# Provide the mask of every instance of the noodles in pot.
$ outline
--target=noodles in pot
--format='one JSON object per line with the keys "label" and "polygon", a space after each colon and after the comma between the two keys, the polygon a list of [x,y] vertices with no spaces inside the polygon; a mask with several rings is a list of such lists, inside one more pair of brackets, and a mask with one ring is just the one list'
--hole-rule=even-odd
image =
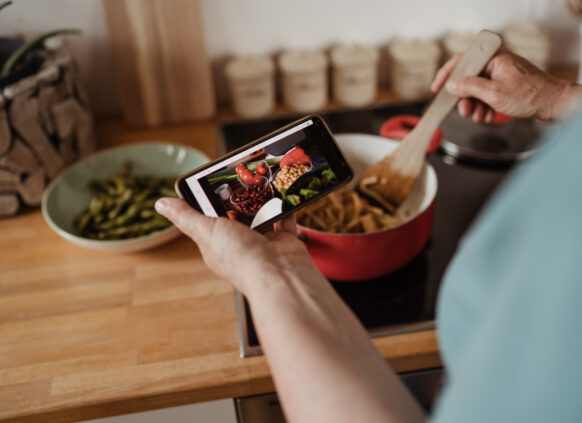
{"label": "noodles in pot", "polygon": [[397,226],[402,223],[402,219],[389,214],[382,209],[372,205],[355,191],[348,189],[343,189],[332,193],[297,212],[297,219],[299,224],[312,229],[336,233],[368,233],[388,229]]}

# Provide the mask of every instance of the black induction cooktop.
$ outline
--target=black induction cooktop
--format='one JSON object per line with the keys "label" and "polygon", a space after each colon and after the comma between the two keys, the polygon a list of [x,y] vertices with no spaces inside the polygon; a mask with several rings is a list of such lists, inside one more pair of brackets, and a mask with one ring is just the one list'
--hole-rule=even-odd
{"label": "black induction cooktop", "polygon": [[[342,282],[330,281],[338,293],[350,307],[373,336],[380,336],[434,327],[435,308],[438,289],[444,273],[463,235],[492,193],[507,174],[511,164],[496,165],[462,162],[441,150],[427,158],[436,171],[438,182],[435,219],[432,234],[427,244],[420,254],[404,267],[392,273],[372,280],[353,282]],[[334,133],[356,133],[378,134],[381,124],[390,117],[401,114],[421,115],[427,103],[421,102],[379,105],[358,110],[344,109],[319,113]],[[221,122],[222,152],[230,151],[298,119],[303,115],[291,114],[263,119]],[[260,349],[248,305],[242,296],[237,293],[237,315],[239,326],[239,338],[242,356],[258,354]],[[498,125],[489,129],[485,124],[464,122],[463,131],[446,130],[452,125],[455,129],[456,111],[443,124],[444,138],[465,136],[470,137],[473,130],[485,141],[490,133],[492,143],[504,132],[503,125],[514,134],[517,122]],[[523,126],[531,123],[524,121]]]}

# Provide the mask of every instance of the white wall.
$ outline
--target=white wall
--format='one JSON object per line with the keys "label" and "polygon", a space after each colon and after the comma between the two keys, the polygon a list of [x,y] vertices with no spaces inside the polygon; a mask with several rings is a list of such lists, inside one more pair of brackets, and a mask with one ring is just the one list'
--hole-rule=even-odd
{"label": "white wall", "polygon": [[242,1],[224,0],[203,0],[202,4],[204,13],[207,44],[212,56],[228,55],[234,51],[267,52],[289,46],[293,47],[328,46],[338,41],[352,41],[380,45],[397,36],[439,37],[451,31],[488,29],[501,30],[508,24],[533,21],[550,30],[557,44],[553,59],[561,61],[577,61],[577,19],[569,13],[567,0],[354,0],[246,0]]}
{"label": "white wall", "polygon": [[[378,46],[397,36],[439,37],[450,31],[489,29],[500,30],[508,24],[530,21],[537,22],[550,31],[555,47],[552,51],[552,62],[576,62],[578,58],[578,20],[569,13],[566,0],[320,0],[201,0],[209,55],[216,61],[235,53],[270,53],[288,47],[327,47],[338,41],[355,41]],[[0,30],[2,34],[39,32],[60,27],[77,27],[85,31],[82,37],[69,37],[69,43],[78,60],[95,109],[100,112],[110,112],[118,109],[111,59],[108,48],[107,29],[101,0],[16,0],[14,4],[0,13]]]}

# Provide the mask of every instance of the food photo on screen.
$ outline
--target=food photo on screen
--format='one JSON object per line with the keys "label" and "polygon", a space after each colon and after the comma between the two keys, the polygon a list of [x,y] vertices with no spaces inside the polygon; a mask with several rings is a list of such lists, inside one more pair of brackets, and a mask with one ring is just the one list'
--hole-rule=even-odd
{"label": "food photo on screen", "polygon": [[310,141],[309,132],[300,130],[272,143],[230,163],[224,167],[199,179],[200,184],[216,211],[218,215],[227,216],[231,219],[240,221],[253,228],[282,213],[316,196],[337,183],[337,178],[316,142]]}

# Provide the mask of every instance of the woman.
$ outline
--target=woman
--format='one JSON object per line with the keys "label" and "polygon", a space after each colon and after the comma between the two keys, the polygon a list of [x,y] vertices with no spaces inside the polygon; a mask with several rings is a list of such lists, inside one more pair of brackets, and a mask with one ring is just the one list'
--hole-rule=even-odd
{"label": "woman", "polygon": [[[582,154],[582,124],[581,120],[564,125],[555,142],[547,144],[539,154],[514,174],[464,241],[446,276],[438,304],[438,323],[441,351],[451,379],[432,418],[437,422],[579,421],[582,414],[577,395],[582,392],[582,366],[577,362],[582,346],[577,330],[582,324],[582,309],[577,305],[582,296],[582,226],[579,222],[582,208],[581,170],[578,161]],[[273,232],[261,235],[236,222],[199,215],[180,199],[159,199],[155,208],[197,243],[206,263],[247,297],[286,417],[290,421],[313,422],[333,421],[392,422],[424,421],[427,417],[374,347],[363,327],[313,264],[303,243],[297,239],[294,219],[280,221]],[[581,87],[549,77],[518,56],[502,49],[489,63],[483,75],[446,84],[448,91],[463,98],[458,105],[459,112],[478,121],[491,122],[496,110],[513,116],[553,121],[563,115],[581,93]],[[456,56],[443,66],[435,78],[432,89],[439,90],[460,57]]]}

